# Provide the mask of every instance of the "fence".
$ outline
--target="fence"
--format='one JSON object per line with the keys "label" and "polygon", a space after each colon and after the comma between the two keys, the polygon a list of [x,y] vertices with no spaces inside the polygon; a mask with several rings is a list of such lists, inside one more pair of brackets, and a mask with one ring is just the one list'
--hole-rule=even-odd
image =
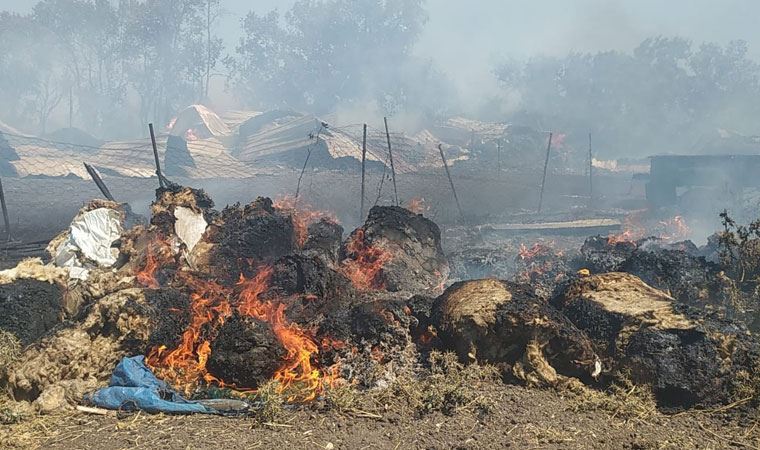
{"label": "fence", "polygon": [[[209,137],[188,140],[164,134],[157,137],[158,152],[165,176],[178,183],[206,189],[219,206],[236,202],[248,202],[259,195],[275,197],[299,193],[299,202],[335,212],[347,229],[359,223],[361,180],[360,164],[363,135],[362,123],[330,128],[318,122],[305,133],[303,127],[281,136],[275,127],[257,141]],[[102,197],[82,163],[87,162],[96,168],[116,200],[129,202],[135,211],[145,213],[158,185],[150,139],[102,143],[70,142],[0,132],[0,171],[7,200],[13,238],[25,241],[48,239],[64,228],[82,205],[92,198]],[[364,204],[368,207],[378,204],[394,204],[395,197],[388,150],[388,139],[393,152],[399,201],[404,206],[414,202],[427,215],[442,223],[455,223],[459,217],[437,148],[437,142],[424,136],[410,136],[369,127],[367,135],[367,166]],[[540,162],[529,171],[514,164],[514,154],[502,147],[498,156],[491,150],[484,150],[475,158],[470,150],[453,146],[445,147],[447,157],[453,161],[452,177],[466,216],[471,220],[482,222],[506,210],[533,210],[537,203],[543,144],[536,153]],[[551,165],[547,193],[557,199],[562,195],[583,197],[588,183],[581,171],[570,172]],[[499,168],[494,164],[497,156],[503,159]],[[266,141],[266,136],[276,136],[280,140]],[[483,156],[486,151],[492,152],[490,159]],[[567,207],[567,198],[559,202]]]}

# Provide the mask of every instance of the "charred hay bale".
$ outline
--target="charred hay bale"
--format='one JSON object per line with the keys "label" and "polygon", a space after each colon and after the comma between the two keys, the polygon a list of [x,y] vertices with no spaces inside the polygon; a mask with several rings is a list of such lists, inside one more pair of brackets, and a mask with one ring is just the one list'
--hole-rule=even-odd
{"label": "charred hay bale", "polygon": [[723,349],[723,344],[700,325],[675,311],[673,307],[674,299],[665,293],[650,286],[634,275],[623,273],[606,273],[578,279],[568,283],[564,291],[552,301],[576,326],[587,333],[593,340],[597,353],[604,358],[603,364],[606,371],[628,374],[634,383],[651,386],[659,403],[664,406],[688,407],[697,404],[720,402],[728,400],[731,381],[732,363]]}
{"label": "charred hay bale", "polygon": [[618,271],[619,266],[637,249],[636,243],[629,241],[611,241],[606,237],[598,236],[594,236],[586,239],[580,250],[579,265],[595,273]]}
{"label": "charred hay bale", "polygon": [[668,291],[678,301],[685,304],[703,307],[708,303],[720,306],[734,307],[740,297],[734,284],[721,273],[720,267],[716,264],[708,262],[702,257],[694,256],[696,249],[693,245],[682,248],[671,246],[662,246],[655,242],[650,241],[639,246],[619,267],[619,271],[633,274],[640,278],[646,283],[656,288]]}
{"label": "charred hay bale", "polygon": [[297,248],[292,216],[273,207],[271,199],[260,197],[253,202],[242,207],[238,204],[226,207],[221,213],[219,219],[209,232],[208,241],[214,245],[211,250],[210,261],[211,266],[224,269],[226,277],[232,280],[237,279],[240,273],[249,274],[251,261],[257,264],[267,261],[271,261],[294,252]]}
{"label": "charred hay bale", "polygon": [[340,299],[348,299],[353,297],[355,293],[350,281],[342,274],[331,267],[321,258],[304,254],[293,254],[278,259],[273,265],[273,270],[270,283],[272,288],[286,295],[301,295],[312,300],[322,300],[336,302]]}
{"label": "charred hay bale", "polygon": [[78,400],[85,391],[105,384],[118,361],[124,356],[142,353],[155,326],[150,314],[151,308],[147,303],[141,289],[127,289],[107,296],[92,304],[82,321],[61,329],[29,347],[7,370],[7,377],[3,384],[15,400],[33,401],[49,389],[59,390],[62,386],[67,393],[65,400]]}
{"label": "charred hay bale", "polygon": [[375,206],[370,210],[369,215],[363,227],[354,231],[344,246],[344,254],[349,260],[357,257],[356,253],[351,247],[359,240],[363,240],[366,245],[382,249],[388,254],[388,261],[384,263],[380,278],[386,290],[393,291],[405,291],[419,293],[435,291],[448,278],[449,266],[441,247],[440,230],[436,224],[419,214],[415,214],[404,208],[392,206]]}
{"label": "charred hay bale", "polygon": [[342,244],[343,227],[328,218],[323,218],[318,221],[313,223],[308,226],[306,241],[303,248],[303,253],[321,257],[326,261],[332,263],[339,262],[341,242]]}
{"label": "charred hay bale", "polygon": [[538,384],[555,384],[564,376],[588,379],[598,371],[598,361],[587,336],[545,301],[535,296],[530,286],[493,279],[482,279],[455,283],[436,299],[433,309],[433,321],[445,346],[455,351],[462,361],[476,361],[498,364],[511,371],[518,378]]}
{"label": "charred hay bale", "polygon": [[272,378],[286,356],[287,352],[280,342],[269,324],[251,317],[242,317],[238,315],[234,315],[222,325],[211,345],[211,354],[209,358],[207,368],[211,374],[227,383],[232,383],[239,388],[255,388]]}
{"label": "charred hay bale", "polygon": [[170,288],[161,288],[159,289],[149,289],[142,291],[148,306],[147,314],[155,325],[152,329],[145,350],[163,345],[169,348],[177,348],[181,343],[183,333],[190,323],[191,319],[191,304],[189,296],[183,291]]}
{"label": "charred hay bale", "polygon": [[36,341],[50,331],[61,322],[62,314],[61,306],[63,295],[62,290],[57,284],[31,279],[19,279],[11,283],[0,285],[0,330],[11,333],[18,338],[22,346],[26,346]]}

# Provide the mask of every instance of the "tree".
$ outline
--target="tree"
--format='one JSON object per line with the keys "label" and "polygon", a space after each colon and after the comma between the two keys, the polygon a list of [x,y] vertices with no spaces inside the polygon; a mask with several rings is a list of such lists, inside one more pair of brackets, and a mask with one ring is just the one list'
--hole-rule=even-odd
{"label": "tree", "polygon": [[410,83],[402,74],[416,73],[424,77],[442,80],[434,71],[427,70],[429,63],[415,60],[410,53],[427,19],[422,0],[299,0],[281,17],[277,10],[261,16],[251,11],[243,21],[243,34],[234,57],[226,60],[233,73],[232,80],[235,90],[253,104],[273,106],[278,105],[322,113],[334,109],[335,105],[363,101],[374,101],[393,110],[405,102],[411,91],[401,85]]}

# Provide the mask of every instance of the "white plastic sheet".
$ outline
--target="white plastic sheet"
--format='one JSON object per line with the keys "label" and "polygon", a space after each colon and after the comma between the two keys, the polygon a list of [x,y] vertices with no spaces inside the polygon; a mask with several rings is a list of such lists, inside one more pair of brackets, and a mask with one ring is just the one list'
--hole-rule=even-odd
{"label": "white plastic sheet", "polygon": [[179,206],[175,208],[174,213],[176,219],[175,224],[175,232],[177,236],[187,247],[188,253],[192,251],[195,246],[201,239],[208,225],[204,218],[202,213],[197,213],[190,209],[185,207]]}
{"label": "white plastic sheet", "polygon": [[[120,214],[115,210],[107,208],[99,208],[87,212],[76,218],[71,224],[68,239],[59,246],[55,258],[55,264],[60,267],[69,267],[71,278],[87,279],[92,264],[86,261],[91,261],[102,267],[109,267],[115,263],[119,255],[118,249],[110,247],[114,241],[118,240],[123,231],[120,220]],[[80,260],[80,255],[84,257],[85,261]]]}

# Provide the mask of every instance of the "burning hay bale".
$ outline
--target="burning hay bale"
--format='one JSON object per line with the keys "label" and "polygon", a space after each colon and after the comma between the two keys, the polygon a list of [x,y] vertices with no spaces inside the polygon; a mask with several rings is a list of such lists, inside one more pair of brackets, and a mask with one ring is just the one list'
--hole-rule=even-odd
{"label": "burning hay bale", "polygon": [[246,206],[235,205],[226,207],[221,213],[209,232],[207,240],[213,246],[208,264],[210,268],[223,268],[227,277],[237,278],[240,273],[250,274],[249,261],[261,262],[272,261],[292,253],[296,250],[296,235],[292,216],[274,207],[271,199],[260,197]]}
{"label": "burning hay bale", "polygon": [[211,353],[208,362],[209,373],[216,378],[240,387],[259,387],[275,376],[277,366],[272,362],[285,360],[286,350],[280,342],[271,327],[264,321],[251,317],[243,317],[239,315],[235,315],[224,323],[219,329],[210,349]]}
{"label": "burning hay bale", "polygon": [[448,263],[441,247],[440,231],[436,224],[420,215],[415,214],[401,207],[388,207],[376,206],[371,209],[364,225],[353,232],[345,244],[344,249],[345,257],[343,263],[349,277],[361,288],[382,288],[392,291],[405,291],[418,293],[439,291],[450,273]]}
{"label": "burning hay bale", "polygon": [[[591,337],[596,351],[603,359],[605,373],[626,373],[635,384],[650,385],[660,405],[686,407],[698,404],[725,402],[729,399],[733,374],[737,369],[733,362],[741,363],[744,357],[740,356],[747,349],[736,336],[728,336],[713,332],[674,310],[674,299],[665,293],[649,286],[634,275],[623,273],[606,273],[573,280],[553,302],[576,326]],[[726,340],[734,342],[733,350],[727,350]]]}
{"label": "burning hay bale", "polygon": [[477,361],[501,365],[505,372],[533,384],[546,385],[555,385],[566,377],[589,379],[598,374],[599,364],[589,339],[568,320],[546,302],[535,296],[530,286],[492,279],[457,282],[450,287],[437,299],[433,308],[433,321],[444,344],[455,351],[462,361]]}

